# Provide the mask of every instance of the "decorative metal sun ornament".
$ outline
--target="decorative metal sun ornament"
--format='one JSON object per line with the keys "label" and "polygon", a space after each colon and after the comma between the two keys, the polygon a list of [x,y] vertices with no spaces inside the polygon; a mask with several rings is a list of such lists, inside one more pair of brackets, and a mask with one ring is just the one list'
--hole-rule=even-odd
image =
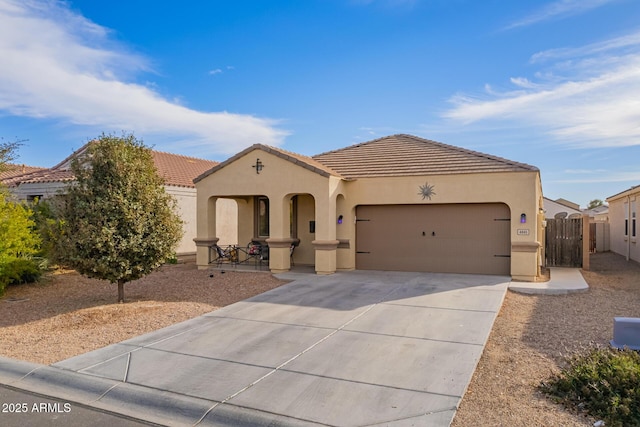
{"label": "decorative metal sun ornament", "polygon": [[426,181],[425,185],[421,185],[419,188],[420,191],[419,191],[418,195],[421,195],[423,200],[427,199],[431,200],[432,195],[433,196],[437,194],[434,191],[434,185],[429,185]]}

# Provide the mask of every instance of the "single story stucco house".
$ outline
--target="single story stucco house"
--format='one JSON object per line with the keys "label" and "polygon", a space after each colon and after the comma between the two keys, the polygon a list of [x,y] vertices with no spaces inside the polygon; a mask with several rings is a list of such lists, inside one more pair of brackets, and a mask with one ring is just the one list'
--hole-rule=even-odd
{"label": "single story stucco house", "polygon": [[[184,222],[183,228],[184,234],[176,250],[177,255],[182,257],[194,256],[196,249],[193,239],[196,235],[196,191],[193,179],[218,164],[218,162],[151,150],[158,174],[165,179],[165,191],[176,199],[180,217]],[[78,156],[82,156],[91,141],[51,168],[43,168],[25,167],[13,165],[2,177],[2,183],[6,185],[17,200],[31,201],[37,198],[44,200],[63,192],[66,186],[75,179],[70,167],[72,159]],[[222,218],[220,230],[222,242],[232,242],[236,240],[235,232],[236,228],[236,223],[225,223],[224,217],[233,221],[236,216],[234,203],[220,203],[218,207],[218,216]]]}
{"label": "single story stucco house", "polygon": [[290,248],[295,245],[295,265],[312,264],[318,274],[329,274],[342,270],[392,270],[511,275],[513,279],[534,280],[539,273],[544,218],[540,172],[533,166],[409,135],[394,135],[309,157],[256,143],[194,179],[197,191],[197,263],[200,268],[206,268],[211,260],[210,248],[219,241],[219,221],[217,205],[222,201],[231,200],[237,205],[238,245],[260,240],[269,246],[269,268],[274,272],[288,271],[291,265]]}
{"label": "single story stucco house", "polygon": [[606,199],[609,206],[610,240],[610,250],[626,257],[627,260],[633,260],[640,263],[640,244],[638,241],[638,207],[640,199],[640,184],[610,197]]}

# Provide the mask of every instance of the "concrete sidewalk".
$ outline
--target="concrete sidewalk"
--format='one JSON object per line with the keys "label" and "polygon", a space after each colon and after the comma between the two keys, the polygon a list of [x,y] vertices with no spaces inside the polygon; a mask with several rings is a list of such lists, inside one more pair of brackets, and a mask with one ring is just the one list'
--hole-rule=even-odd
{"label": "concrete sidewalk", "polygon": [[579,292],[583,292],[588,290],[588,286],[581,273],[579,268],[550,267],[550,280],[546,282],[510,282],[509,289],[515,292],[529,294],[535,294],[558,295]]}
{"label": "concrete sidewalk", "polygon": [[295,280],[290,284],[188,321],[46,367],[4,359],[0,362],[0,383],[163,425],[190,426],[261,426],[265,425],[404,426],[417,425],[448,426],[472,376],[508,287],[509,277],[469,275],[360,271],[323,276],[289,273],[278,276]]}

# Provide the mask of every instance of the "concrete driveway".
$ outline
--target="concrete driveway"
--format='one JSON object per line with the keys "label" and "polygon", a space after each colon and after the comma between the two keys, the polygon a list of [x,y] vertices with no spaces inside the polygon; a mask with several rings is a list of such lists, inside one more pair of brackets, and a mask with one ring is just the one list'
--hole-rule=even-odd
{"label": "concrete driveway", "polygon": [[85,405],[109,410],[165,425],[246,425],[421,426],[448,426],[473,374],[510,281],[509,277],[446,274],[356,271],[328,276],[288,273],[278,276],[295,281],[277,289],[188,321],[46,367],[36,368],[25,376],[19,373],[34,368],[25,364],[14,369],[12,386],[78,401]]}

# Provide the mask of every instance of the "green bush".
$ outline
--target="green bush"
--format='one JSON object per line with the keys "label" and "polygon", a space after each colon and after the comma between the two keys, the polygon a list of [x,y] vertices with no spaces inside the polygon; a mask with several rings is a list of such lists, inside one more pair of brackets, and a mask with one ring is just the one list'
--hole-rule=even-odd
{"label": "green bush", "polygon": [[1,276],[6,280],[9,285],[14,284],[31,283],[36,281],[41,277],[42,273],[39,264],[33,259],[17,258],[9,261],[0,267]]}
{"label": "green bush", "polygon": [[4,292],[5,287],[10,284],[34,281],[40,277],[40,269],[38,263],[32,258],[39,251],[40,239],[34,229],[35,223],[32,218],[32,210],[12,200],[5,189],[0,188],[0,294]]}
{"label": "green bush", "polygon": [[15,284],[30,283],[37,281],[42,276],[42,267],[35,259],[21,258],[15,258],[0,264],[0,296],[4,294],[6,286]]}
{"label": "green bush", "polygon": [[540,387],[543,392],[549,395],[555,400],[569,408],[586,410],[590,415],[604,421],[607,427],[640,427],[640,353],[629,349],[619,350],[608,348],[596,348],[580,354],[575,355],[568,359],[568,367],[548,381],[542,383]]}

